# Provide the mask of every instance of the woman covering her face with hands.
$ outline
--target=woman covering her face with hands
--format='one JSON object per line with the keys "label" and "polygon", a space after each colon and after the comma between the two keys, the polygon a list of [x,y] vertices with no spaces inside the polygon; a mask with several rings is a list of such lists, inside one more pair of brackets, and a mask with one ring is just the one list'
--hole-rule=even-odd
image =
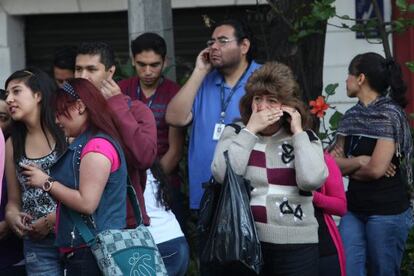
{"label": "woman covering her face with hands", "polygon": [[324,160],[321,142],[313,132],[309,130],[311,119],[299,95],[299,88],[290,69],[281,63],[269,62],[253,73],[246,84],[246,93],[240,101],[241,122],[226,127],[216,149],[212,166],[212,174],[221,184],[225,178],[226,164],[223,153],[228,150],[229,161],[235,172],[250,180],[252,188],[250,204],[261,244],[264,260],[262,275],[318,275],[318,224],[314,215],[311,191],[315,190],[323,184],[328,174]]}

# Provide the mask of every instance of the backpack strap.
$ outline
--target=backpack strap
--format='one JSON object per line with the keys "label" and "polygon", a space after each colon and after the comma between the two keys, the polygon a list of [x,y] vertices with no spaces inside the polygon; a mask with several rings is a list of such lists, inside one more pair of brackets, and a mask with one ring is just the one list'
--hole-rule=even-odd
{"label": "backpack strap", "polygon": [[230,126],[234,128],[235,129],[235,133],[237,134],[241,131],[242,127],[238,124],[234,123],[229,123],[231,124],[227,124],[226,126]]}

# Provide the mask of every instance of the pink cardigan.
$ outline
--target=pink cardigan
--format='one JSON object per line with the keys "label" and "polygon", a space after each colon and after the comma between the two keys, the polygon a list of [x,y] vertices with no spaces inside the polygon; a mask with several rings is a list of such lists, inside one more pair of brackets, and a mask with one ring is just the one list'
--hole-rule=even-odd
{"label": "pink cardigan", "polygon": [[342,177],[342,175],[333,157],[326,153],[324,155],[326,164],[329,172],[329,176],[319,192],[314,192],[313,197],[313,203],[318,207],[322,209],[325,222],[337,250],[342,276],[346,276],[345,265],[345,257],[343,245],[338,229],[331,215],[343,216],[347,211],[347,206]]}
{"label": "pink cardigan", "polygon": [[5,142],[4,138],[3,133],[0,128],[0,202],[1,204],[2,192],[2,188],[4,171],[5,159]]}

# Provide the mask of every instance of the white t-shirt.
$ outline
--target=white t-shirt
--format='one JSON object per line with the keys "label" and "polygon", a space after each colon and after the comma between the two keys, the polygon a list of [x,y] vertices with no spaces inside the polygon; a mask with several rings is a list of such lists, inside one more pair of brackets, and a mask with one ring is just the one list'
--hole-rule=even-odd
{"label": "white t-shirt", "polygon": [[154,177],[149,168],[147,171],[147,178],[146,187],[144,193],[144,197],[146,209],[147,213],[150,218],[150,225],[148,228],[153,237],[156,244],[162,243],[176,238],[184,236],[179,224],[175,216],[171,210],[166,211],[165,207],[156,201],[156,196],[158,192],[158,181]]}

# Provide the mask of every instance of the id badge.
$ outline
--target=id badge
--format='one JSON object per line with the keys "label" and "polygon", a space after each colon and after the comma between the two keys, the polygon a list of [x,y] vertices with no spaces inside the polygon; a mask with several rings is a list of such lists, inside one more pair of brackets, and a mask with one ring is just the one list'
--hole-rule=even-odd
{"label": "id badge", "polygon": [[213,140],[217,141],[220,138],[225,127],[225,124],[220,123],[216,123],[215,126],[213,134]]}

